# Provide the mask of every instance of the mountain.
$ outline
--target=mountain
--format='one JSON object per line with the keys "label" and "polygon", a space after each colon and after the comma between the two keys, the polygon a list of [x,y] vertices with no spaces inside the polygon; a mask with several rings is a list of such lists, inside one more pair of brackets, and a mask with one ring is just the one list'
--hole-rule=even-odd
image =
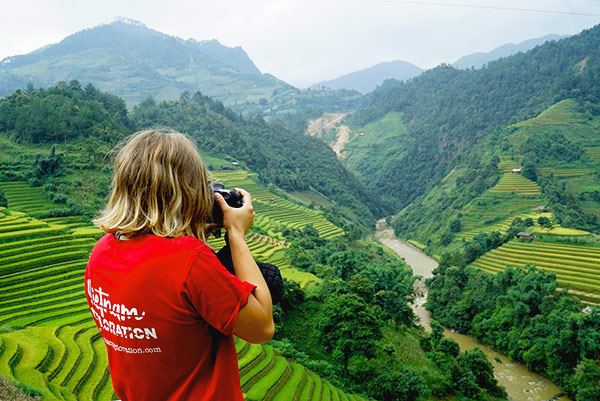
{"label": "mountain", "polygon": [[482,67],[489,62],[495,60],[513,55],[521,52],[525,52],[543,44],[548,41],[555,41],[568,36],[551,34],[545,36],[524,41],[518,44],[509,43],[494,49],[489,52],[477,52],[460,58],[452,64],[455,68],[462,69],[466,69],[473,68],[477,69]]}
{"label": "mountain", "polygon": [[243,49],[223,46],[217,40],[205,41],[185,40],[150,29],[140,22],[127,19],[119,19],[111,23],[80,31],[67,37],[57,44],[49,45],[28,54],[6,58],[0,61],[0,96],[7,95],[30,82],[37,86],[49,87],[59,81],[77,80],[84,84],[90,82],[100,89],[122,97],[128,103],[138,103],[150,95],[159,100],[176,99],[182,91],[194,92],[198,91],[228,103],[252,101],[271,96],[275,90],[281,92],[295,88],[269,74],[261,74]]}
{"label": "mountain", "polygon": [[[353,169],[369,189],[384,196],[391,210],[399,211],[437,184],[460,162],[470,157],[472,148],[478,143],[493,135],[497,129],[536,116],[551,105],[563,99],[573,98],[592,114],[600,111],[600,25],[568,38],[548,42],[529,51],[491,62],[483,70],[458,70],[446,64],[428,71],[407,82],[388,81],[370,95],[370,105],[351,116],[349,123],[356,132],[370,134],[364,127],[376,125],[392,112],[401,117],[395,142],[392,135],[388,135],[385,157],[373,157],[372,153],[365,153],[365,163],[355,160],[354,164],[366,167]],[[371,135],[362,135],[362,140],[367,141]]]}
{"label": "mountain", "polygon": [[382,84],[387,79],[406,80],[415,77],[424,71],[422,69],[408,62],[398,60],[390,62],[383,62],[362,70],[347,74],[332,80],[324,81],[318,83],[311,86],[311,89],[320,89],[324,88],[333,89],[346,89],[355,90],[364,94],[373,91],[377,86]]}

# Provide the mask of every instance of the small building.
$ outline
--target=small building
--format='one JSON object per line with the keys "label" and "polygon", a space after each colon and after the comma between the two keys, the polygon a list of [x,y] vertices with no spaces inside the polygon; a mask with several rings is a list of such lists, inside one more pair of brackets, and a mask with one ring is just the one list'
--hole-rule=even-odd
{"label": "small building", "polygon": [[514,174],[521,174],[521,170],[523,169],[520,168],[513,168],[511,172]]}
{"label": "small building", "polygon": [[230,170],[233,168],[229,165],[221,165],[220,168],[222,170]]}
{"label": "small building", "polygon": [[537,211],[540,213],[547,212],[549,211],[548,207],[542,205],[537,207]]}
{"label": "small building", "polygon": [[271,204],[275,202],[275,199],[274,198],[270,198],[269,201]]}
{"label": "small building", "polygon": [[520,240],[527,240],[531,241],[535,239],[535,234],[527,232],[519,232],[516,234],[516,238]]}
{"label": "small building", "polygon": [[239,163],[237,162],[233,162],[231,163],[234,168],[239,166]]}

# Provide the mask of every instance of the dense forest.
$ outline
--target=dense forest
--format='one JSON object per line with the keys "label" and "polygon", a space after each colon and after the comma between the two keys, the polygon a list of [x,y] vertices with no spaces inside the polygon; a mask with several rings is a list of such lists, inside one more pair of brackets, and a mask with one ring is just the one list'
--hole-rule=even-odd
{"label": "dense forest", "polygon": [[314,273],[322,280],[301,292],[296,284],[287,283],[284,299],[276,309],[277,325],[275,345],[287,356],[302,362],[347,389],[386,401],[413,401],[455,395],[473,400],[485,400],[504,399],[505,395],[493,376],[491,365],[479,349],[461,353],[457,343],[442,336],[442,327],[434,324],[432,333],[428,335],[418,328],[410,305],[414,296],[413,285],[415,278],[410,269],[396,257],[385,252],[382,247],[363,241],[356,241],[348,237],[324,240],[309,226],[301,231],[287,230],[283,233],[291,244],[286,253],[290,263],[300,269]]}
{"label": "dense forest", "polygon": [[598,381],[600,370],[596,362],[600,356],[600,314],[596,308],[584,313],[579,300],[564,291],[556,293],[558,284],[554,275],[530,266],[522,268],[507,267],[505,271],[494,275],[456,263],[456,259],[446,256],[428,283],[430,289],[427,306],[432,311],[433,317],[449,328],[472,335],[514,359],[522,362],[529,368],[551,379],[572,398],[581,401],[592,401],[600,398],[600,388]]}
{"label": "dense forest", "polygon": [[600,27],[596,26],[578,35],[555,42],[549,42],[528,52],[491,62],[484,68],[477,70],[458,70],[448,65],[436,67],[407,82],[388,81],[372,93],[370,104],[353,115],[349,122],[357,129],[370,122],[380,119],[390,112],[402,112],[409,130],[402,152],[383,161],[381,165],[370,167],[368,175],[358,171],[360,178],[376,193],[394,195],[386,197],[388,204],[399,210],[440,181],[476,144],[494,133],[496,129],[534,116],[560,99],[575,98],[592,113],[600,99],[596,83],[600,68]]}

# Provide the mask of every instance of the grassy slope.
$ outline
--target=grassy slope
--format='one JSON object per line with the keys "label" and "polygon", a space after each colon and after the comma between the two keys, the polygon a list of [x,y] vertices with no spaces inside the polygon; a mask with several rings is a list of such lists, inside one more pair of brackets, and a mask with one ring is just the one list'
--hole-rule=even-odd
{"label": "grassy slope", "polygon": [[[407,127],[403,119],[403,114],[396,112],[390,112],[378,120],[370,123],[362,127],[356,127],[353,131],[349,141],[344,148],[347,152],[344,162],[347,167],[354,171],[361,171],[361,177],[368,177],[368,171],[375,165],[385,165],[387,159],[392,155],[400,154],[403,155],[405,151],[402,140],[403,136],[407,134]],[[377,161],[372,160],[375,157]]]}

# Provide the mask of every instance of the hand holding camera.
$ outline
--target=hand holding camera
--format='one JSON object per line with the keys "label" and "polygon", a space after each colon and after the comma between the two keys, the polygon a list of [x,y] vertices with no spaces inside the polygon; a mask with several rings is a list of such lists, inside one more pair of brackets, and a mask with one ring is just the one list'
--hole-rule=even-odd
{"label": "hand holding camera", "polygon": [[[212,215],[212,224],[222,224],[225,228],[227,232],[225,236],[226,245],[215,254],[223,265],[230,273],[235,274],[229,241],[229,236],[240,236],[245,239],[245,235],[252,224],[255,216],[249,193],[242,189],[229,190],[225,189],[223,184],[219,183],[213,183],[212,185],[215,196],[215,204]],[[283,281],[278,267],[272,264],[256,261],[258,267],[269,289],[273,303],[278,303],[283,294]]]}

